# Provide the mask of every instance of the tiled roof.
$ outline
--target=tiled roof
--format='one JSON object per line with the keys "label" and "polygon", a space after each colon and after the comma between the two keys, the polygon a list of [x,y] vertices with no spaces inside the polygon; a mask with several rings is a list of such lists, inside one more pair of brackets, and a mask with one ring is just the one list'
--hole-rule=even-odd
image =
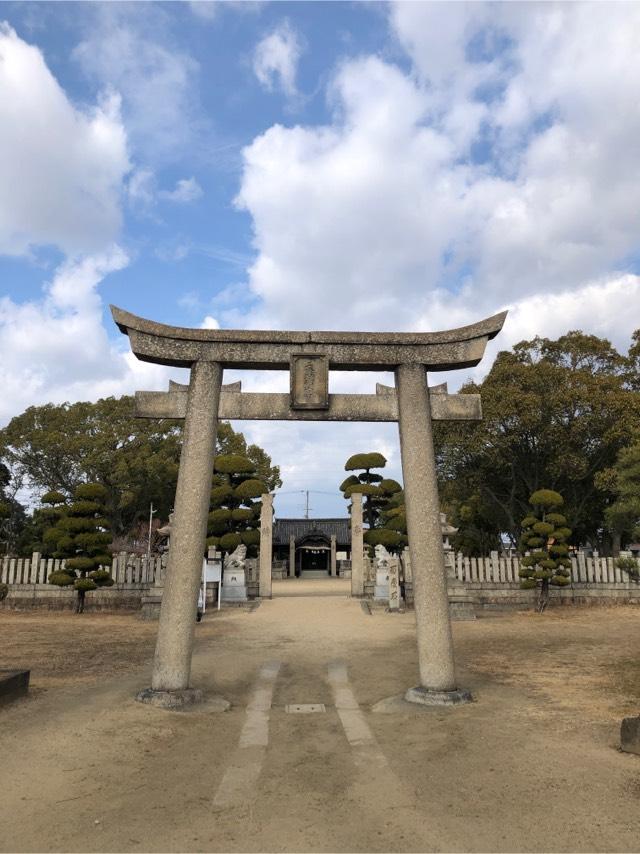
{"label": "tiled roof", "polygon": [[338,547],[350,546],[351,541],[350,518],[301,519],[276,519],[273,528],[273,545],[289,545],[289,538],[293,535],[296,541],[314,532],[324,535],[328,539],[335,534]]}

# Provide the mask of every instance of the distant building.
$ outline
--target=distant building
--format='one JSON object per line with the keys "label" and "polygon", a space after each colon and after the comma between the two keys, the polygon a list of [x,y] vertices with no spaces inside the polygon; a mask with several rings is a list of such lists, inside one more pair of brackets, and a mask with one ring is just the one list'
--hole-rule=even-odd
{"label": "distant building", "polygon": [[331,566],[332,537],[335,537],[335,548],[338,573],[341,560],[351,559],[351,522],[348,518],[286,519],[276,519],[273,528],[273,560],[290,562],[293,555],[295,563],[295,575],[305,577],[318,577],[330,574]]}

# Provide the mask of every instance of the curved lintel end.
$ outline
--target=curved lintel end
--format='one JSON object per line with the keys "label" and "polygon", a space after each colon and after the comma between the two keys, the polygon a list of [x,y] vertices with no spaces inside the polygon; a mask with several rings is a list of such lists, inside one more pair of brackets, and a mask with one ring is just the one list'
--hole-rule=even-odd
{"label": "curved lintel end", "polygon": [[488,338],[492,339],[496,337],[502,329],[505,321],[508,314],[508,309],[500,312],[483,322],[491,326],[491,330],[488,334]]}
{"label": "curved lintel end", "polygon": [[124,310],[112,304],[109,307],[114,321],[123,334],[128,334],[128,329],[136,325],[132,321],[136,320],[135,316]]}

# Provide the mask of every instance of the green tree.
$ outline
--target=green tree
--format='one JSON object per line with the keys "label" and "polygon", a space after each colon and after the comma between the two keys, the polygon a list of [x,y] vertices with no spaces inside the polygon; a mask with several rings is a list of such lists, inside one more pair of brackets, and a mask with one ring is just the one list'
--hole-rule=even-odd
{"label": "green tree", "polygon": [[173,504],[180,452],[181,426],[176,421],[135,418],[132,397],[102,399],[95,403],[83,402],[31,407],[11,421],[0,433],[0,456],[14,473],[33,491],[57,491],[68,497],[72,496],[76,487],[85,482],[100,483],[105,487],[104,511],[114,535],[123,535],[139,521],[147,518],[151,501],[163,518],[167,518]]}
{"label": "green tree", "polygon": [[67,511],[67,499],[65,495],[55,490],[51,490],[42,495],[40,499],[40,506],[34,510],[29,521],[29,548],[46,556],[52,556],[56,550],[56,542],[53,534],[48,534],[49,530],[55,527]]}
{"label": "green tree", "polygon": [[[173,507],[182,440],[182,422],[165,419],[145,419],[134,417],[134,398],[125,396],[89,402],[31,407],[11,421],[0,433],[0,456],[17,481],[37,492],[56,490],[69,498],[77,486],[86,482],[96,482],[105,486],[104,512],[114,536],[121,537],[148,521],[149,507],[152,502],[160,519],[167,519]],[[227,422],[219,423],[216,454],[238,453],[251,458],[257,473],[272,490],[280,484],[279,469],[271,464],[271,459],[261,447],[247,444],[242,433],[236,433]],[[37,529],[34,534],[34,545],[37,541]]]}
{"label": "green tree", "polygon": [[[51,573],[48,582],[60,586],[73,586],[77,593],[76,613],[83,613],[86,593],[104,586],[110,586],[114,583],[109,571],[100,567],[111,565],[111,556],[107,550],[111,537],[108,528],[108,522],[104,516],[104,502],[107,496],[107,489],[100,484],[86,483],[75,488],[72,501],[66,507],[53,526],[45,531],[44,540],[55,548],[54,556],[66,559],[64,569]],[[59,510],[61,505],[57,501],[53,506]]]}
{"label": "green tree", "polygon": [[614,499],[605,511],[605,521],[608,528],[617,539],[627,542],[631,539],[640,538],[640,439],[629,446],[621,450],[614,466],[602,472],[597,482],[603,488],[613,493]]}
{"label": "green tree", "polygon": [[0,463],[0,547],[2,551],[15,553],[18,547],[26,525],[26,516],[24,508],[15,498],[15,494],[19,487],[19,483],[12,483],[11,473],[5,464]]}
{"label": "green tree", "polygon": [[380,508],[378,522],[379,526],[365,532],[364,540],[367,545],[374,546],[380,544],[393,553],[399,553],[408,543],[404,493],[400,484],[390,479],[381,481],[380,486],[385,492],[385,502]]}
{"label": "green tree", "polygon": [[564,495],[567,516],[572,520],[575,541],[596,543],[602,532],[605,508],[613,497],[597,487],[597,473],[613,465],[620,450],[630,443],[640,415],[640,394],[631,388],[629,362],[607,340],[573,331],[555,340],[538,338],[515,345],[513,352],[500,352],[482,385],[467,384],[461,392],[482,394],[483,422],[435,422],[435,429],[441,493],[446,506],[463,505],[475,495],[485,535],[497,537],[504,531],[516,544],[522,516],[526,514],[529,495],[547,485]]}
{"label": "green tree", "polygon": [[207,531],[208,536],[207,544],[217,546],[224,552],[231,552],[242,543],[247,546],[249,552],[255,554],[261,537],[259,531],[261,504],[257,499],[269,491],[267,484],[257,475],[255,462],[246,456],[234,452],[216,456],[214,463],[214,471]]}
{"label": "green tree", "polygon": [[352,455],[345,464],[345,471],[360,472],[359,474],[352,474],[343,481],[340,487],[345,499],[349,499],[356,492],[363,495],[363,514],[364,520],[370,529],[376,528],[380,517],[380,510],[387,498],[387,494],[382,486],[383,476],[377,472],[372,472],[374,468],[385,468],[387,460],[380,452],[369,452]]}
{"label": "green tree", "polygon": [[456,534],[452,535],[451,540],[452,547],[466,556],[471,557],[485,556],[493,550],[499,550],[501,546],[501,541],[499,533],[496,529],[494,519],[486,513],[486,506],[477,492],[464,499],[455,499],[445,503],[447,517],[453,527],[458,529]]}
{"label": "green tree", "polygon": [[553,490],[541,489],[530,495],[530,504],[533,509],[522,521],[521,549],[530,553],[521,560],[520,576],[522,589],[540,588],[536,611],[541,612],[547,607],[549,596],[549,585],[564,586],[570,583],[571,562],[568,557],[569,551],[566,543],[572,532],[567,526],[567,520],[558,510],[564,503],[563,497]]}

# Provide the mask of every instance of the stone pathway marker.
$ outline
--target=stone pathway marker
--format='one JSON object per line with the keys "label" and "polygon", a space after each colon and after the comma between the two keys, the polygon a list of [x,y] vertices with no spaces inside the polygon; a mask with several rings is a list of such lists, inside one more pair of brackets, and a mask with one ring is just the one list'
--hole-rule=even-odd
{"label": "stone pathway marker", "polygon": [[275,684],[281,665],[280,661],[272,661],[264,664],[261,668],[253,696],[247,707],[244,725],[241,731],[237,750],[219,785],[213,800],[213,808],[224,808],[235,805],[239,806],[250,796],[261,772],[269,740],[269,720]]}
{"label": "stone pathway marker", "polygon": [[[172,383],[168,392],[136,392],[136,412],[141,417],[186,419],[170,549],[151,689],[141,693],[140,699],[175,708],[182,698],[186,704],[199,697],[189,684],[197,592],[204,547],[217,419],[399,421],[400,436],[414,592],[420,684],[406,693],[407,700],[429,704],[459,703],[469,699],[468,692],[457,691],[441,534],[431,420],[476,420],[481,418],[480,395],[448,395],[444,385],[430,391],[427,385],[427,370],[450,370],[477,365],[483,356],[487,342],[501,331],[506,312],[471,325],[447,331],[426,333],[294,332],[196,329],[168,326],[144,319],[112,306],[112,316],[122,332],[128,335],[134,355],[147,362],[191,368],[189,388]],[[243,393],[239,382],[222,390],[223,369],[289,369],[291,381],[290,394]],[[396,390],[381,386],[371,395],[330,395],[327,388],[329,370],[395,371]],[[352,595],[362,595],[355,566],[352,572]]]}

